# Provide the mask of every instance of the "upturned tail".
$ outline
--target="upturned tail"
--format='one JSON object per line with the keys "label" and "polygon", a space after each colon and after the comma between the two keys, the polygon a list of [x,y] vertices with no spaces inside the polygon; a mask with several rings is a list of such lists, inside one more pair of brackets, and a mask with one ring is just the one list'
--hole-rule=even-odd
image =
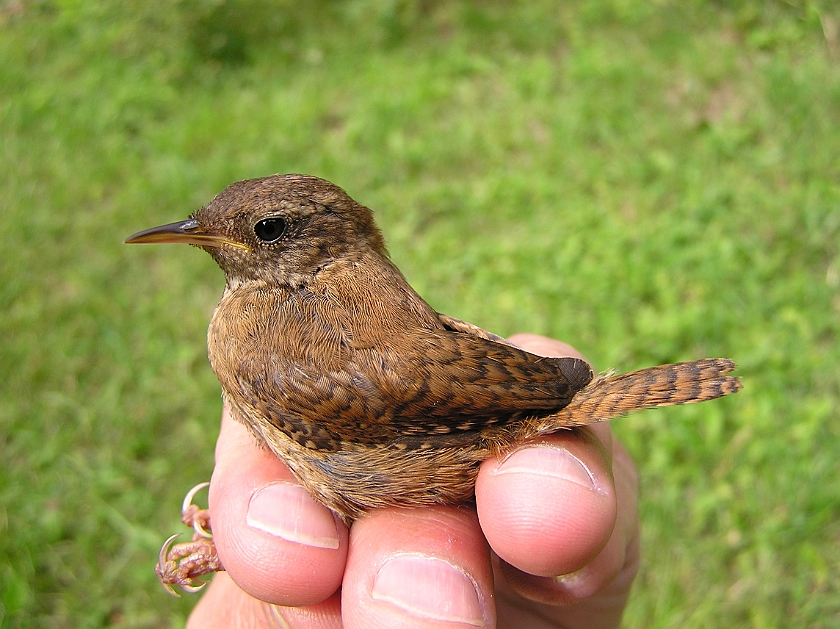
{"label": "upturned tail", "polygon": [[612,419],[633,411],[655,407],[695,403],[715,399],[742,390],[741,378],[726,375],[736,369],[736,364],[730,359],[717,358],[663,365],[619,375],[605,375],[595,379],[575,395],[569,405],[556,413],[539,419],[526,430],[531,437],[560,429],[585,425]]}

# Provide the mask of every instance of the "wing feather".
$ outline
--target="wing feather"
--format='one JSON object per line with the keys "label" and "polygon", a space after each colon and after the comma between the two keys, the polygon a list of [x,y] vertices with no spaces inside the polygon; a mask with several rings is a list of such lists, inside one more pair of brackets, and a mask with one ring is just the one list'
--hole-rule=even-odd
{"label": "wing feather", "polygon": [[[300,442],[314,448],[333,449],[343,441],[342,435],[352,435],[355,443],[386,443],[403,441],[421,446],[437,435],[450,437],[475,433],[491,426],[503,426],[521,415],[541,415],[560,410],[593,376],[586,362],[572,358],[545,358],[530,354],[472,325],[445,316],[438,328],[404,325],[396,329],[378,326],[385,331],[374,344],[353,334],[353,317],[326,297],[313,294],[284,296],[273,290],[247,297],[274,312],[272,331],[263,330],[265,317],[247,316],[259,310],[237,307],[240,316],[236,327],[220,331],[215,322],[225,322],[222,310],[236,305],[223,299],[210,330],[210,358],[228,396],[241,408],[248,408]],[[246,297],[240,288],[235,298]]]}

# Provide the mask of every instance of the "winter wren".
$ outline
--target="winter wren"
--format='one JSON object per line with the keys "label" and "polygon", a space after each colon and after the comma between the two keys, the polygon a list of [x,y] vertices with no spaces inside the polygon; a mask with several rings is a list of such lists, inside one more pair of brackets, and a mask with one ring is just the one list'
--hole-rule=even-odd
{"label": "winter wren", "polygon": [[[708,359],[595,378],[587,362],[574,358],[549,358],[533,355],[469,323],[437,313],[412,289],[390,258],[369,209],[355,202],[340,188],[315,176],[277,175],[234,183],[187,220],[146,230],[127,238],[127,243],[188,243],[206,250],[226,273],[226,287],[208,330],[209,358],[234,416],[249,427],[257,441],[281,457],[312,496],[349,521],[369,509],[393,505],[453,504],[471,501],[479,462],[534,436],[609,419],[640,408],[706,401],[740,390],[740,379],[726,375],[736,367],[729,359]],[[162,550],[159,571],[163,580],[191,587],[195,576],[221,565],[179,567],[176,561],[194,550],[188,543]]]}

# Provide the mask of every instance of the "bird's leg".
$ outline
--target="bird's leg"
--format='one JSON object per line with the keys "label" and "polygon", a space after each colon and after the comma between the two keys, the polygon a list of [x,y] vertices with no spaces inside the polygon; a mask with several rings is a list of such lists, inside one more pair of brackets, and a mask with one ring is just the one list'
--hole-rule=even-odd
{"label": "bird's leg", "polygon": [[198,577],[224,570],[216,551],[212,538],[209,509],[202,509],[192,503],[195,494],[210,483],[201,483],[190,490],[184,500],[182,507],[182,522],[194,529],[193,539],[189,542],[172,545],[178,534],[172,536],[166,540],[159,553],[159,560],[155,571],[163,587],[172,595],[178,596],[177,592],[170,586],[177,585],[187,592],[196,592],[203,588],[206,582],[197,582]]}

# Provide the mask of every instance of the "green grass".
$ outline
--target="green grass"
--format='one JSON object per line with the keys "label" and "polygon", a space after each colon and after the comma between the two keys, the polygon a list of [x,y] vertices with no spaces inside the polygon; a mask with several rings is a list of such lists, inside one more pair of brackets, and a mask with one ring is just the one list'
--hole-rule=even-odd
{"label": "green grass", "polygon": [[120,243],[132,231],[185,217],[233,180],[279,172],[305,172],[329,178],[375,210],[395,261],[434,307],[500,333],[532,331],[572,341],[600,367],[626,370],[665,361],[722,355],[738,360],[746,389],[736,397],[711,404],[639,414],[614,423],[641,470],[644,562],[626,617],[628,627],[840,627],[840,150],[840,12],[832,2],[595,0],[568,3],[365,0],[313,3],[212,0],[146,2],[31,1],[0,3],[0,474],[0,626],[4,627],[180,627],[196,599],[171,600],[162,593],[151,570],[161,539],[178,529],[177,510],[185,489],[210,476],[220,399],[203,347],[206,324],[222,288],[222,276],[209,257],[189,248],[127,248]]}

